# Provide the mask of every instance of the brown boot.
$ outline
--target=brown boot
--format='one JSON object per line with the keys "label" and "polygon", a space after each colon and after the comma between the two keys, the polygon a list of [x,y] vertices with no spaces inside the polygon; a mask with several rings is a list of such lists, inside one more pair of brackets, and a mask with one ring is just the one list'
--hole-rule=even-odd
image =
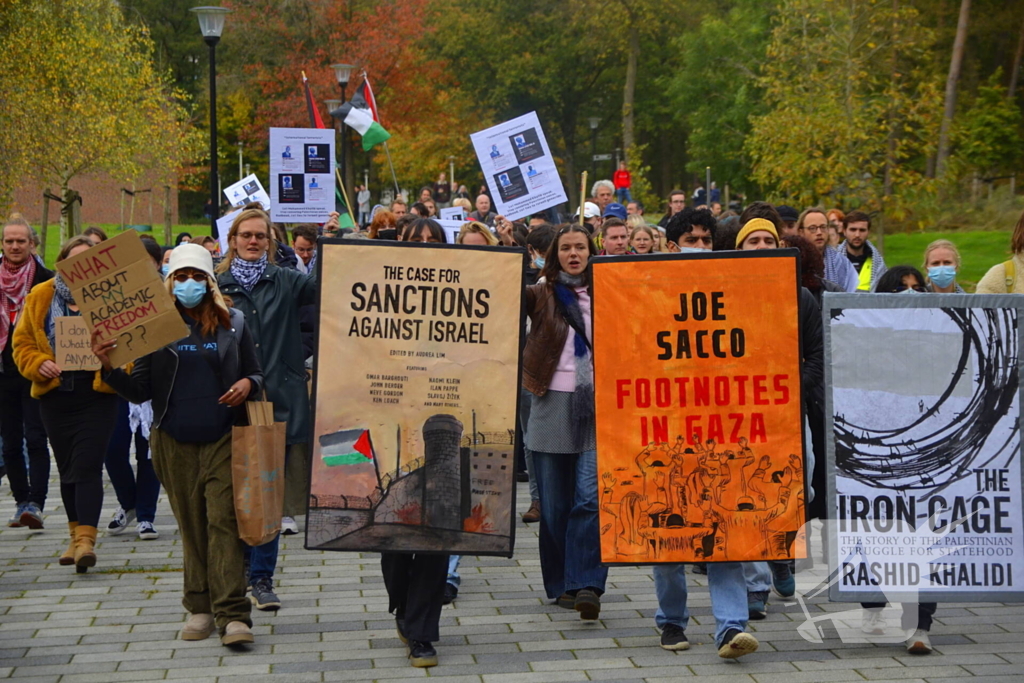
{"label": "brown boot", "polygon": [[59,565],[68,566],[75,564],[75,545],[76,529],[78,526],[78,522],[68,522],[70,533],[70,541],[68,547],[60,557],[59,560]]}
{"label": "brown boot", "polygon": [[96,565],[96,555],[94,551],[95,543],[97,535],[97,528],[94,526],[79,525],[75,530],[75,551],[74,560],[77,573],[85,573],[88,568]]}
{"label": "brown boot", "polygon": [[528,524],[540,521],[541,517],[541,512],[539,500],[533,500],[529,509],[522,517],[523,522]]}

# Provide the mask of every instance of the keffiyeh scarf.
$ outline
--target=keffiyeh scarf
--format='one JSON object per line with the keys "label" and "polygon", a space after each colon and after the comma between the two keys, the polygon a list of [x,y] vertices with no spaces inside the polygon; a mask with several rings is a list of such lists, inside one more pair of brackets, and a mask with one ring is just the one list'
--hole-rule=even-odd
{"label": "keffiyeh scarf", "polygon": [[12,320],[12,313],[16,316],[22,309],[25,298],[30,290],[35,276],[37,263],[33,257],[18,266],[11,265],[6,259],[0,261],[0,350],[6,348],[10,332]]}
{"label": "keffiyeh scarf", "polygon": [[574,289],[584,285],[582,276],[572,276],[562,271],[554,285],[555,297],[562,314],[574,332],[575,388],[572,399],[572,426],[577,443],[581,443],[588,431],[592,428],[594,417],[594,383],[592,351],[586,335],[586,325]]}
{"label": "keffiyeh scarf", "polygon": [[264,273],[268,263],[267,253],[263,253],[259,261],[249,262],[237,256],[231,260],[230,271],[238,283],[247,291],[251,291]]}

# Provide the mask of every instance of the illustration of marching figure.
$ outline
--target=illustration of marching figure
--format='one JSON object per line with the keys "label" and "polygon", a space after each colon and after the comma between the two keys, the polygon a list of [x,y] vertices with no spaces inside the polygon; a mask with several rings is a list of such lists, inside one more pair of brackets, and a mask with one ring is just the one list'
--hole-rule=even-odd
{"label": "illustration of marching figure", "polygon": [[740,438],[736,448],[726,448],[718,452],[719,444],[712,440],[701,443],[695,434],[690,447],[680,435],[674,443],[651,443],[634,458],[635,468],[619,467],[602,473],[601,510],[615,520],[601,528],[602,537],[611,534],[616,555],[622,559],[647,556],[660,561],[668,552],[692,554],[685,562],[720,561],[729,557],[729,547],[753,553],[752,559],[771,559],[785,557],[791,553],[797,531],[789,521],[803,519],[803,489],[798,484],[794,493],[793,481],[802,482],[804,474],[800,458],[795,455],[756,455],[746,438]]}

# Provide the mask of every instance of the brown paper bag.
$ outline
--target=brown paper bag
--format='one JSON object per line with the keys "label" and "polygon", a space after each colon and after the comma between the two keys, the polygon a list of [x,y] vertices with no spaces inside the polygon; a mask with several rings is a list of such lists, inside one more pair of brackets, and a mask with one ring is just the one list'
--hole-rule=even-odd
{"label": "brown paper bag", "polygon": [[271,402],[246,402],[250,426],[232,428],[232,472],[235,507],[240,539],[251,546],[261,545],[270,541],[280,532],[285,488],[284,473],[286,442],[286,422],[273,422],[273,406]]}

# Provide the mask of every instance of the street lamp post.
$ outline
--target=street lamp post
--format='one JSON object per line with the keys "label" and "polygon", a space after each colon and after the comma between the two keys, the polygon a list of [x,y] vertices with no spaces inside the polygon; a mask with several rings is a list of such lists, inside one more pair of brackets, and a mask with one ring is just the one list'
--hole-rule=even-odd
{"label": "street lamp post", "polygon": [[596,180],[596,153],[597,129],[600,123],[600,118],[595,116],[596,117],[589,117],[588,120],[591,131],[591,173]]}
{"label": "street lamp post", "polygon": [[[341,106],[346,102],[346,90],[352,72],[355,67],[352,65],[343,63],[331,65],[341,92]],[[347,146],[348,135],[343,123],[340,126],[340,154],[341,176],[348,186],[351,180],[347,174]]]}
{"label": "street lamp post", "polygon": [[238,151],[238,160],[239,180],[244,179],[243,170],[243,142],[239,140],[237,143]]}
{"label": "street lamp post", "polygon": [[190,9],[197,15],[204,40],[209,47],[209,80],[210,102],[210,196],[212,204],[211,217],[211,234],[216,235],[217,210],[220,205],[219,196],[219,176],[217,154],[216,93],[216,74],[215,51],[224,27],[226,16],[231,10],[223,7],[211,6],[203,6]]}

